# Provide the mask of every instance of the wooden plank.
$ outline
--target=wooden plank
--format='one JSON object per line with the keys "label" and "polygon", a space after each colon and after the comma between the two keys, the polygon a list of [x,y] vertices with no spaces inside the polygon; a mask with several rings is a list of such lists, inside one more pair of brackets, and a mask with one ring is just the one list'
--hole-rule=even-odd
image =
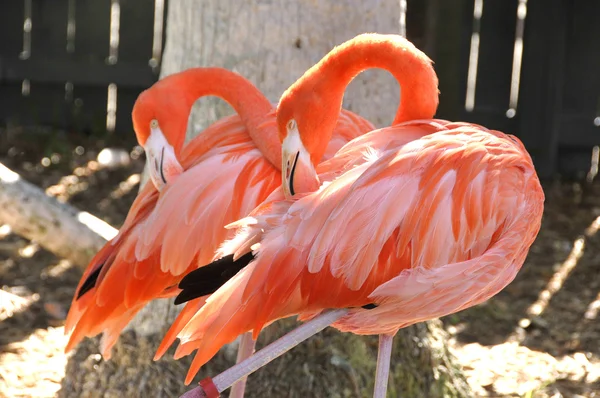
{"label": "wooden plank", "polygon": [[64,85],[48,84],[31,82],[30,86],[29,95],[22,97],[21,106],[18,113],[18,120],[20,125],[27,126],[49,126],[61,129],[66,129],[69,125],[71,108],[69,103],[65,99]]}
{"label": "wooden plank", "polygon": [[[73,117],[74,128],[80,131],[88,133],[101,134],[106,131],[106,106],[108,85],[107,78],[107,71],[117,72],[114,70],[105,68],[107,58],[109,54],[110,24],[110,9],[111,5],[109,1],[83,0],[77,0],[75,13],[76,25],[75,46],[73,58],[79,62],[84,62],[74,69],[71,79],[74,85],[73,94],[76,107]],[[84,65],[89,65],[91,69],[80,68]]]}
{"label": "wooden plank", "polygon": [[16,125],[20,124],[20,110],[23,109],[24,103],[24,99],[21,93],[21,83],[0,82],[0,124],[7,125]]}
{"label": "wooden plank", "polygon": [[32,0],[32,40],[31,57],[50,58],[57,57],[62,59],[66,54],[68,11],[68,0]]}
{"label": "wooden plank", "polygon": [[115,132],[118,132],[124,134],[133,134],[133,127],[131,115],[134,103],[139,95],[144,89],[126,88],[118,87],[117,108]]}
{"label": "wooden plank", "polygon": [[[4,56],[18,56],[23,47],[24,6],[22,1],[2,1],[0,4],[0,37],[2,38],[0,41],[0,59]],[[2,76],[0,72],[0,82]]]}
{"label": "wooden plank", "polygon": [[547,133],[550,126],[547,117],[548,98],[550,87],[547,83],[550,75],[549,68],[545,67],[548,60],[548,46],[546,17],[543,12],[546,6],[537,2],[530,2],[528,6],[523,42],[523,54],[518,107],[518,115],[525,115],[520,118],[519,129],[519,137],[527,148],[547,145]]}
{"label": "wooden plank", "polygon": [[23,48],[23,34],[24,12],[24,6],[22,1],[4,1],[0,3],[0,46],[0,123],[5,124],[9,124],[18,123],[17,117],[21,104],[22,99],[21,92],[21,81],[15,82],[10,82],[5,79],[5,72],[4,61],[5,57],[18,57]]}
{"label": "wooden plank", "polygon": [[592,152],[590,148],[585,149],[568,147],[566,148],[559,148],[557,155],[557,170],[559,170],[562,178],[567,179],[581,180],[586,177],[591,167]]}
{"label": "wooden plank", "polygon": [[431,16],[436,26],[435,34],[431,40],[433,43],[426,43],[427,47],[432,49],[430,56],[434,62],[434,66],[439,79],[440,101],[436,117],[452,120],[460,120],[464,109],[464,88],[460,84],[466,84],[466,68],[462,58],[466,53],[468,59],[470,34],[467,36],[469,40],[465,40],[464,31],[470,28],[472,21],[472,1],[462,0],[451,2],[437,0],[432,5],[436,6],[435,14]]}
{"label": "wooden plank", "polygon": [[565,80],[563,95],[563,111],[568,112],[578,112],[595,115],[598,105],[598,97],[600,93],[600,25],[597,20],[600,13],[600,1],[573,1],[572,6],[572,12],[566,39],[567,47],[566,51]]}
{"label": "wooden plank", "polygon": [[49,72],[43,67],[36,70],[30,70],[23,68],[24,64],[34,65],[45,58],[51,58],[64,59],[67,55],[66,49],[67,35],[68,0],[32,0],[32,10],[31,51],[27,60],[15,61],[17,69],[24,72],[20,78],[29,80],[30,84],[29,94],[24,98],[24,105],[21,110],[22,122],[27,125],[41,125],[68,128],[72,104],[65,99],[65,84],[67,79],[49,83],[44,81],[44,76]]}
{"label": "wooden plank", "polygon": [[484,0],[481,24],[477,79],[475,98],[475,108],[482,106],[492,106],[507,111],[509,104],[510,89],[516,25],[517,0]]}
{"label": "wooden plank", "polygon": [[558,139],[558,143],[562,149],[562,147],[577,147],[590,149],[596,145],[600,145],[600,127],[594,125],[593,121],[594,117],[591,111],[586,113],[581,112],[576,114],[561,114],[557,128],[560,133]]}
{"label": "wooden plank", "polygon": [[[166,41],[166,33],[167,29],[166,28],[167,24],[168,12],[167,12],[169,4],[169,0],[164,0],[164,5],[163,24],[162,43],[162,47],[161,62],[162,60],[162,55],[164,54],[164,50]],[[155,66],[155,68],[158,72],[160,69],[160,64]]]}
{"label": "wooden plank", "polygon": [[596,50],[600,44],[595,38],[600,38],[600,26],[596,22],[596,16],[600,11],[600,2],[573,2],[568,28],[566,32],[566,43],[564,77],[562,104],[558,129],[557,168],[561,174],[574,178],[581,178],[585,176],[590,167],[592,147],[600,144],[600,127],[593,124],[594,119],[598,114],[600,87],[600,77],[597,73],[600,69],[600,53]]}
{"label": "wooden plank", "polygon": [[148,66],[126,62],[109,65],[103,62],[89,62],[66,59],[37,59],[33,61],[22,61],[17,58],[5,58],[3,62],[3,75],[5,80],[12,81],[18,81],[36,75],[36,81],[46,83],[62,83],[69,81],[76,85],[105,86],[112,82],[120,86],[133,88],[148,87],[156,81],[156,76]]}
{"label": "wooden plank", "polygon": [[427,26],[426,22],[427,18],[427,9],[432,6],[434,0],[407,0],[406,25],[406,36],[415,46],[423,51],[426,51],[425,47],[426,31]]}
{"label": "wooden plank", "polygon": [[[460,87],[455,87],[454,97],[458,100],[453,109],[458,113],[461,120],[482,125],[487,128],[517,135],[517,127],[515,118],[511,119],[506,117],[510,84],[510,75],[512,65],[512,47],[514,43],[514,30],[516,15],[516,7],[514,10],[512,39],[508,40],[508,30],[504,25],[509,18],[511,10],[514,5],[509,4],[512,0],[501,4],[496,0],[484,2],[482,17],[478,22],[473,18],[475,4],[474,0],[465,1],[462,12],[463,20],[461,36],[461,44],[458,48],[460,59],[459,79],[454,78],[460,83]],[[469,112],[465,109],[472,35],[476,28],[475,23],[479,24],[480,37],[475,95],[475,105],[473,110]],[[490,53],[497,51],[505,53],[510,49],[510,59],[504,63],[511,65],[508,69],[502,65],[496,65],[490,62]],[[498,82],[498,75],[503,67],[507,74],[507,79],[500,83],[508,86],[502,88],[504,91],[490,93],[486,90],[496,90],[495,86]],[[500,24],[502,32],[500,38],[494,38],[492,33]],[[449,80],[453,77],[447,74],[445,79]],[[446,40],[443,36],[439,40]],[[501,69],[493,69],[497,67]]]}
{"label": "wooden plank", "polygon": [[136,63],[149,66],[148,63],[152,56],[152,52],[154,21],[154,1],[124,0],[120,0],[120,12],[121,18],[118,62],[127,62]]}
{"label": "wooden plank", "polygon": [[78,132],[85,134],[102,136],[106,132],[107,102],[107,98],[108,86],[103,87],[79,85],[74,87],[73,91],[74,105],[72,119],[72,128]]}
{"label": "wooden plank", "polygon": [[105,62],[109,54],[110,22],[110,1],[84,0],[77,0],[75,14],[76,19],[75,56],[77,59],[92,63],[98,63]]}
{"label": "wooden plank", "polygon": [[[457,78],[459,85],[458,89],[459,91],[458,105],[454,109],[460,113],[458,119],[467,121],[471,118],[473,113],[465,110],[465,105],[468,83],[469,62],[472,37],[476,24],[473,16],[475,4],[475,0],[465,0],[463,12],[463,27],[460,33],[460,40],[462,44],[460,48],[459,58],[460,60],[459,73],[457,74]],[[476,25],[480,27],[480,22]]]}
{"label": "wooden plank", "polygon": [[135,66],[145,78],[144,82],[134,87],[126,82],[116,82],[118,89],[116,123],[115,130],[127,134],[133,134],[131,115],[134,102],[141,91],[154,83],[158,78],[158,69],[154,73],[149,63],[152,56],[152,52],[154,21],[154,2],[134,0],[120,0],[120,12],[121,16],[119,50],[117,67],[125,64]]}
{"label": "wooden plank", "polygon": [[[547,84],[549,88],[550,97],[549,95],[546,111],[546,115],[550,123],[547,143],[541,161],[546,165],[541,174],[549,176],[553,173],[560,170],[558,162],[558,151],[560,132],[559,118],[562,108],[562,104],[564,84],[564,70],[567,44],[566,39],[568,22],[572,15],[572,7],[568,0],[552,0],[547,2],[545,10],[538,10],[544,17],[548,17],[546,9],[551,8],[554,14],[546,22],[546,28],[549,32],[548,36],[545,40],[553,44],[555,48],[548,51],[548,56],[547,60],[550,70]],[[556,58],[553,60],[552,54]]]}
{"label": "wooden plank", "polygon": [[523,62],[519,103],[519,135],[528,149],[538,153],[534,161],[540,177],[547,178],[555,174],[557,170],[557,156],[560,128],[558,119],[562,106],[563,71],[565,58],[567,22],[570,14],[568,0],[548,0],[544,2],[528,2],[528,8],[524,39]]}
{"label": "wooden plank", "polygon": [[571,16],[566,34],[566,53],[562,105],[559,128],[559,146],[557,152],[557,167],[561,175],[579,179],[585,176],[590,168],[591,162],[591,147],[600,144],[600,127],[594,125],[593,120],[598,114],[600,87],[600,56],[599,49],[600,27],[596,20],[600,10],[600,3],[589,1],[577,1],[572,3]]}

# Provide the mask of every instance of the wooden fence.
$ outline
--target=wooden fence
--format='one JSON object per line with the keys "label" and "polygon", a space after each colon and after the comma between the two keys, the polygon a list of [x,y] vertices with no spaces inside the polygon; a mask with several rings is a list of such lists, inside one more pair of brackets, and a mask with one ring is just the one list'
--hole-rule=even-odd
{"label": "wooden fence", "polygon": [[22,0],[5,0],[0,5],[0,123],[16,125],[46,125],[83,132],[110,131],[131,131],[131,108],[140,92],[154,83],[158,79],[166,4],[166,0]]}
{"label": "wooden fence", "polygon": [[597,159],[600,142],[600,24],[596,21],[600,11],[600,2],[583,0],[430,0],[426,1],[408,0],[408,9],[421,10],[414,24],[416,32],[407,31],[407,36],[419,44],[435,61],[440,80],[440,105],[438,117],[470,121],[520,136],[531,154],[541,177],[549,177],[557,173],[570,177],[584,178]]}
{"label": "wooden fence", "polygon": [[[585,175],[590,168],[593,148],[600,144],[600,25],[596,21],[600,11],[600,1],[569,0],[407,0],[406,35],[434,59],[440,80],[441,99],[438,117],[475,122],[519,136],[528,148],[541,175],[546,178],[558,172],[571,176]],[[130,111],[139,92],[156,81],[161,51],[166,0],[4,0],[0,5],[0,123],[45,124],[80,131],[108,130],[131,131]]]}

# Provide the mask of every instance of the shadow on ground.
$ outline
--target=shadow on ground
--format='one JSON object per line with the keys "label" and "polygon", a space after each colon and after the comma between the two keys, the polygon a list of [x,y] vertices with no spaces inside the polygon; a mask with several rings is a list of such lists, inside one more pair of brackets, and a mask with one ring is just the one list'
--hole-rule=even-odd
{"label": "shadow on ground", "polygon": [[[600,302],[600,218],[600,182],[583,187],[576,183],[545,183],[546,203],[542,228],[521,271],[510,285],[495,297],[484,304],[441,319],[454,333],[458,345],[474,343],[490,347],[513,341],[517,342],[534,352],[547,353],[559,359],[579,353],[585,356],[586,360],[598,364],[600,360],[600,323],[597,318]],[[554,388],[561,392],[568,385],[580,394],[594,389],[582,379],[579,383],[564,379],[557,373],[557,382],[548,384],[547,388]]]}

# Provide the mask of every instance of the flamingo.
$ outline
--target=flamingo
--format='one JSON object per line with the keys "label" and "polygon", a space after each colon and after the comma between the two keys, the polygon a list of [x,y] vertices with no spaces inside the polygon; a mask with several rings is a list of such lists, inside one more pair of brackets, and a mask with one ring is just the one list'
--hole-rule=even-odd
{"label": "flamingo", "polygon": [[[108,360],[121,331],[144,305],[156,298],[174,297],[179,291],[177,284],[185,274],[211,261],[219,244],[233,234],[222,227],[246,215],[281,184],[281,145],[277,137],[274,107],[253,84],[238,74],[219,68],[192,68],[162,79],[140,95],[134,105],[132,116],[137,139],[147,153],[152,184],[147,184],[136,198],[118,235],[106,244],[90,262],[79,283],[65,325],[66,334],[71,334],[66,349],[67,353],[84,338],[103,333],[100,352]],[[183,147],[189,113],[194,103],[200,96],[216,95],[228,102],[239,114],[221,119]],[[370,122],[346,110],[336,128],[335,136],[323,158],[331,157],[345,142],[374,128]],[[240,343],[239,354],[241,358],[251,354],[255,345],[249,333]],[[203,305],[204,298],[197,298],[187,305],[198,310]],[[301,179],[296,182],[298,189],[309,189],[315,181],[308,181],[305,187]],[[159,359],[168,347],[160,346],[155,359]]]}
{"label": "flamingo", "polygon": [[[179,326],[176,358],[198,350],[186,377],[186,384],[222,345],[251,330],[255,336],[274,320],[297,315],[304,325],[213,379],[209,378],[185,395],[215,397],[239,377],[243,377],[329,325],[341,331],[364,335],[380,335],[374,396],[380,398],[386,395],[393,338],[399,329],[418,322],[451,314],[485,301],[507,286],[519,271],[540,228],[544,195],[529,154],[518,138],[474,124],[432,119],[437,108],[437,79],[428,57],[399,35],[362,34],[333,49],[284,93],[277,108],[277,122],[284,155],[311,158],[321,184],[318,191],[292,195],[293,163],[282,170],[282,186],[246,217],[228,226],[236,231],[236,236],[223,244],[217,253],[218,260],[185,276],[178,286],[182,289],[177,304],[212,292],[203,307]],[[329,160],[317,165],[316,160],[332,135],[346,86],[361,71],[374,67],[386,69],[397,78],[403,91],[400,106],[393,126],[369,132],[349,142]],[[213,277],[211,268],[231,270],[232,279]]]}

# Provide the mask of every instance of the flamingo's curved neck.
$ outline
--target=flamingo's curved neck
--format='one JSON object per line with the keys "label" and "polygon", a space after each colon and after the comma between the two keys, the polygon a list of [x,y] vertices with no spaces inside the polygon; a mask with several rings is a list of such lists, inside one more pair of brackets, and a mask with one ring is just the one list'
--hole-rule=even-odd
{"label": "flamingo's curved neck", "polygon": [[321,81],[327,83],[327,90],[331,90],[342,96],[347,86],[358,74],[367,69],[374,68],[380,68],[389,71],[397,80],[401,88],[401,98],[393,124],[416,119],[428,119],[434,117],[438,104],[438,80],[429,58],[406,39],[397,35],[363,34],[335,48],[317,64],[313,68],[321,72]]}
{"label": "flamingo's curved neck", "polygon": [[203,96],[216,96],[222,99],[232,106],[245,124],[251,137],[255,144],[267,159],[277,168],[281,168],[281,145],[278,139],[275,123],[269,123],[269,117],[273,111],[273,106],[263,94],[248,80],[238,74],[222,68],[192,68],[172,77],[179,80],[178,86],[182,88],[181,93],[185,98],[185,105],[188,110],[188,116],[194,103]]}

